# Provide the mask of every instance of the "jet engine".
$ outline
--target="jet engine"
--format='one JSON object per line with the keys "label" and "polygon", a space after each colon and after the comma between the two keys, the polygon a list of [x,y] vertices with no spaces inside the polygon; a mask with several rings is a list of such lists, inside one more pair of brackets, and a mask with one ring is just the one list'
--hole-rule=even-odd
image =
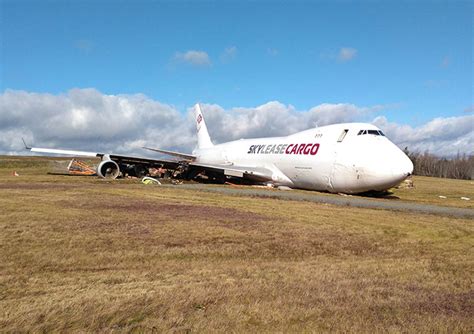
{"label": "jet engine", "polygon": [[120,174],[120,170],[119,166],[115,161],[111,160],[103,160],[99,165],[97,169],[97,173],[100,177],[104,178],[113,179],[117,178]]}

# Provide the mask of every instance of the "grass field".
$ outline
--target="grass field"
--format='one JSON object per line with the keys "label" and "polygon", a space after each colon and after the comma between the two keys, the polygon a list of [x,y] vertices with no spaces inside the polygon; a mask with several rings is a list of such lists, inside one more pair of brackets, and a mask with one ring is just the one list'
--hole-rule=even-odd
{"label": "grass field", "polygon": [[[91,177],[47,175],[48,165],[43,158],[14,159],[0,158],[0,332],[100,331],[105,332],[153,331],[200,332],[448,332],[473,333],[474,295],[472,278],[474,273],[474,228],[472,219],[467,219],[279,200],[231,196],[185,189],[143,185],[134,180],[107,181]],[[471,202],[453,199],[472,194],[472,181],[463,181],[415,178],[415,190],[395,189],[394,194],[402,199],[431,203],[439,200],[438,194],[448,196],[445,205],[469,207]],[[21,177],[11,177],[12,170],[17,170]]]}

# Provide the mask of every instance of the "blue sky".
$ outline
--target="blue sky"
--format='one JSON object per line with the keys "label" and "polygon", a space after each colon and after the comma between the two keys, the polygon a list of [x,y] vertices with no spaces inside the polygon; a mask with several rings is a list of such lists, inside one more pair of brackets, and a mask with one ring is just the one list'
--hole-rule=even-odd
{"label": "blue sky", "polygon": [[3,1],[1,5],[1,91],[8,89],[55,94],[64,93],[73,88],[94,88],[105,94],[129,94],[142,93],[151,98],[174,106],[183,111],[196,102],[215,103],[225,108],[257,106],[273,100],[292,105],[299,111],[324,103],[348,103],[363,107],[383,105],[383,115],[391,120],[417,126],[434,118],[464,115],[472,105],[473,87],[473,6],[466,1],[386,1],[382,2],[316,1],[279,2],[211,1],[182,2],[144,1]]}

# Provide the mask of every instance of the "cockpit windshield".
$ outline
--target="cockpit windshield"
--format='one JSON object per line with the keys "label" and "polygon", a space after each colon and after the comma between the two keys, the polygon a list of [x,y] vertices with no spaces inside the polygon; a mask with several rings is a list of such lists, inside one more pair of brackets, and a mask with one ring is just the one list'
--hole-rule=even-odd
{"label": "cockpit windshield", "polygon": [[358,133],[358,135],[368,135],[366,134],[380,136],[385,136],[385,134],[380,130],[360,130]]}

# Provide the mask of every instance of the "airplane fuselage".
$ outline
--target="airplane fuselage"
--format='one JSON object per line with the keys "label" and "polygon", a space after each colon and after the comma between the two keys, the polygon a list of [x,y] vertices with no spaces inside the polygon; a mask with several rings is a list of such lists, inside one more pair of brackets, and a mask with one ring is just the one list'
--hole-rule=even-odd
{"label": "airplane fuselage", "polygon": [[382,132],[374,125],[363,123],[348,123],[331,125],[307,130],[285,137],[276,137],[238,140],[203,149],[198,149],[193,152],[197,157],[196,162],[201,163],[257,167],[265,168],[273,172],[272,178],[273,184],[305,189],[334,192],[355,193],[386,190],[398,184],[411,174],[413,170],[412,162],[400,149],[384,136]]}

